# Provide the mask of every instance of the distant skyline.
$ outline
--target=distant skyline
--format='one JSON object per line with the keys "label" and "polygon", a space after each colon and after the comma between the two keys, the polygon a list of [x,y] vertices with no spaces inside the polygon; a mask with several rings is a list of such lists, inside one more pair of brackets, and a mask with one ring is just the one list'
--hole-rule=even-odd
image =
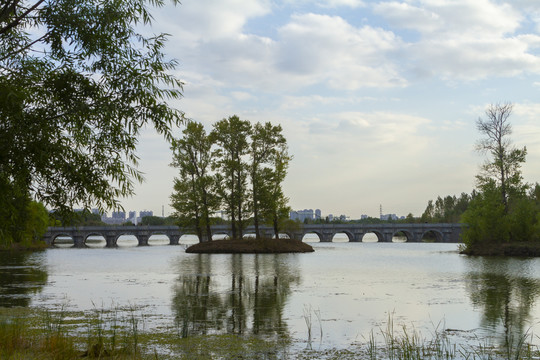
{"label": "distant skyline", "polygon": [[[242,119],[281,124],[293,157],[284,187],[293,209],[318,208],[329,214],[345,214],[358,219],[363,213],[378,218],[380,204],[384,213],[420,216],[431,198],[473,191],[475,175],[485,158],[473,150],[479,136],[474,123],[490,103],[513,102],[514,111],[510,119],[514,130],[512,138],[516,146],[527,146],[528,154],[523,173],[526,182],[540,182],[540,6],[537,0],[496,1],[492,0],[411,0],[399,1],[321,0],[317,1],[183,0],[181,5],[153,10],[154,24],[145,34],[164,32],[171,34],[165,49],[167,57],[179,60],[176,75],[185,82],[184,98],[172,104],[192,119],[201,122],[209,131],[214,122],[235,114]],[[139,140],[140,170],[146,173],[146,182],[136,186],[136,197],[122,200],[125,209],[148,209],[159,215],[163,205],[167,216],[172,211],[169,198],[176,170],[170,167],[171,153],[168,144],[151,129],[145,129]]]}

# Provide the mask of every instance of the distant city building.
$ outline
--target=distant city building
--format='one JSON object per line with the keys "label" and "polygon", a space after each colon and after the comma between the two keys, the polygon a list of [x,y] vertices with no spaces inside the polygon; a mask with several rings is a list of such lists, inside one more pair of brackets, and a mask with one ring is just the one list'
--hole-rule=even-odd
{"label": "distant city building", "polygon": [[381,214],[380,216],[380,220],[388,221],[389,220],[397,220],[400,218],[395,214]]}
{"label": "distant city building", "polygon": [[314,213],[313,209],[303,209],[305,210],[291,211],[289,214],[290,219],[295,220],[299,220],[297,221],[303,222],[307,219],[309,220],[313,220],[314,218]]}
{"label": "distant city building", "polygon": [[361,215],[361,219],[364,220],[364,219],[368,219],[370,217],[367,215]]}
{"label": "distant city building", "polygon": [[130,211],[129,214],[127,221],[131,222],[132,224],[137,225],[138,221],[139,220],[137,216],[137,212],[135,211]]}
{"label": "distant city building", "polygon": [[153,211],[149,211],[145,210],[144,211],[140,211],[140,218],[142,218],[146,216],[154,216],[153,213]]}
{"label": "distant city building", "polygon": [[125,211],[116,211],[112,213],[112,218],[115,219],[120,219],[124,220],[126,219],[126,215]]}
{"label": "distant city building", "polygon": [[321,211],[320,209],[316,209],[315,212],[315,218],[316,220],[320,220],[321,218]]}

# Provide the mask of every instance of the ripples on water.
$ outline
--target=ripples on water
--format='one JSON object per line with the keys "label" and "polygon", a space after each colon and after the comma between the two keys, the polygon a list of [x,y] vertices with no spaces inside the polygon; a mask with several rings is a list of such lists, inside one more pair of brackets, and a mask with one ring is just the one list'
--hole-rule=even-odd
{"label": "ripples on water", "polygon": [[403,325],[414,328],[427,335],[436,330],[452,329],[456,332],[503,337],[505,329],[512,329],[518,336],[528,331],[538,333],[540,317],[538,298],[540,290],[540,263],[538,259],[469,258],[457,254],[457,244],[345,243],[315,243],[316,252],[311,254],[252,255],[205,255],[185,254],[183,246],[159,246],[115,248],[51,249],[40,253],[0,254],[0,306],[32,306],[55,308],[61,303],[73,310],[91,310],[98,306],[136,306],[147,316],[147,326],[177,326],[185,336],[196,334],[231,333],[289,337],[294,340],[307,339],[306,316],[311,314],[314,340],[324,347],[344,347],[357,341],[365,341],[371,331],[385,328],[390,316],[396,329]]}

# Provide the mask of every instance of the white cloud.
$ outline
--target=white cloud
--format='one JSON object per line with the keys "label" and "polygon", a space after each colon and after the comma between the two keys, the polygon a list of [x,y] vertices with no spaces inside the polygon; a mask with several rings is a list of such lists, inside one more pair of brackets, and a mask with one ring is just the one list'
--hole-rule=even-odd
{"label": "white cloud", "polygon": [[406,82],[399,74],[397,66],[390,61],[391,54],[401,46],[400,40],[391,32],[366,26],[359,28],[353,26],[340,17],[308,13],[310,14],[294,15],[289,23],[279,30],[280,38],[279,44],[280,51],[277,65],[279,70],[297,76],[296,80],[304,81],[306,85],[312,83],[326,83],[334,88],[351,90],[363,87],[385,87],[404,86]]}
{"label": "white cloud", "polygon": [[319,6],[324,7],[332,8],[345,6],[348,7],[354,8],[361,7],[365,6],[365,3],[361,0],[326,0],[322,1],[319,1]]}
{"label": "white cloud", "polygon": [[489,0],[414,0],[405,3],[396,1],[379,3],[374,6],[374,12],[388,19],[393,26],[415,29],[427,37],[439,37],[443,34],[470,34],[471,36],[489,34],[500,36],[508,33],[512,33],[519,27],[522,17],[520,13],[507,4],[498,5]]}
{"label": "white cloud", "polygon": [[497,4],[488,0],[414,0],[405,3],[395,2],[384,2],[374,6],[374,11],[387,19],[392,26],[416,30],[421,36],[420,40],[408,45],[406,57],[410,60],[413,73],[428,76],[437,76],[447,80],[479,80],[492,75],[499,76],[511,76],[524,73],[540,73],[540,59],[533,50],[537,48],[540,37],[534,34],[520,34],[516,33],[525,17],[514,8],[507,4]]}

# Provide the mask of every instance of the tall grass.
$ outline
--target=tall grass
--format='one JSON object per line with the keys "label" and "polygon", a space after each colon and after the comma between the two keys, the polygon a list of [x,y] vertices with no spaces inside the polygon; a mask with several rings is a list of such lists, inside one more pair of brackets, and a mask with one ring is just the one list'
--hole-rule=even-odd
{"label": "tall grass", "polygon": [[[179,329],[169,328],[152,331],[145,330],[145,316],[133,306],[123,309],[115,308],[111,310],[95,309],[88,313],[68,312],[63,308],[57,311],[43,311],[28,309],[0,309],[0,359],[14,360],[23,359],[33,360],[104,359],[125,360],[168,359],[345,359],[394,360],[527,360],[540,359],[540,350],[530,344],[534,338],[528,333],[519,338],[509,338],[499,347],[491,344],[489,339],[470,338],[465,342],[453,340],[451,332],[442,330],[439,323],[426,337],[414,327],[396,326],[391,314],[385,326],[371,331],[363,343],[352,345],[345,349],[328,349],[312,350],[311,341],[319,335],[322,343],[323,334],[321,313],[306,306],[303,314],[308,330],[308,348],[301,349],[296,346],[305,342],[299,339],[296,344],[282,338],[264,339],[256,336],[223,334],[205,335],[182,338],[179,334]],[[319,322],[319,332],[313,333],[314,320]]]}
{"label": "tall grass", "polygon": [[369,335],[361,353],[366,354],[364,358],[372,360],[453,360],[527,360],[540,359],[540,351],[537,346],[531,345],[532,335],[527,333],[518,339],[510,338],[501,348],[490,344],[490,339],[481,340],[477,338],[472,341],[460,342],[452,342],[448,335],[448,331],[440,330],[440,324],[435,327],[429,338],[423,337],[420,331],[404,326],[397,332],[394,327],[393,316],[389,315],[386,327],[380,330],[381,343],[377,342],[378,337],[372,329]]}

